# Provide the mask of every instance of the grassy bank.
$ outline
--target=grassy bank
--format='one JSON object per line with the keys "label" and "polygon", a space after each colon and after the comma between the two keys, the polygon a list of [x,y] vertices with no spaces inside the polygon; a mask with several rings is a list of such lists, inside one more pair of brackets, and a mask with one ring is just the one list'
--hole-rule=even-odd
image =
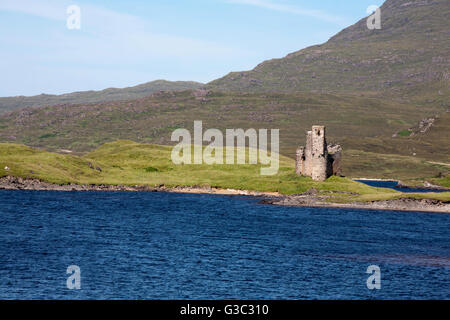
{"label": "grassy bank", "polygon": [[[65,155],[47,152],[16,144],[0,144],[0,177],[9,175],[25,178],[35,178],[48,182],[59,184],[80,184],[97,185],[101,184],[118,185],[140,185],[157,186],[164,185],[168,187],[185,186],[198,186],[269,192],[279,192],[283,194],[290,194],[301,193],[313,188],[320,190],[331,195],[330,201],[346,202],[351,201],[365,201],[384,200],[405,197],[430,197],[450,202],[450,193],[419,195],[406,195],[396,191],[388,189],[373,188],[346,178],[333,177],[324,182],[316,182],[307,177],[298,177],[294,171],[294,161],[286,157],[280,156],[280,168],[278,174],[274,176],[260,176],[260,165],[176,165],[171,162],[171,147],[136,143],[131,141],[118,141],[106,144],[84,156]],[[340,193],[329,193],[336,190]],[[4,170],[6,165],[10,170]]]}
{"label": "grassy bank", "polygon": [[405,184],[412,186],[421,185],[426,181],[445,187],[450,188],[450,166],[446,163],[434,162],[412,156],[404,156],[393,154],[371,152],[367,151],[353,150],[344,150],[343,166],[347,168],[351,168],[352,178],[364,177],[378,179],[376,178],[387,179],[400,180]]}

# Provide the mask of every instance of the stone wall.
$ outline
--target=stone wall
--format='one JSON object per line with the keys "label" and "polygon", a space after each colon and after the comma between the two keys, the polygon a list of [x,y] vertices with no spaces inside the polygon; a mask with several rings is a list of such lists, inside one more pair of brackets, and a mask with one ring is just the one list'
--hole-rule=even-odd
{"label": "stone wall", "polygon": [[342,174],[341,167],[342,151],[342,147],[339,145],[333,144],[327,146],[328,156],[328,176],[334,175],[339,176],[343,175]]}
{"label": "stone wall", "polygon": [[304,175],[311,176],[312,174],[312,131],[308,131],[307,134],[306,146],[305,153],[305,166]]}
{"label": "stone wall", "polygon": [[296,174],[298,175],[302,175],[303,172],[305,172],[305,147],[300,147],[297,149],[296,156],[296,160],[297,158],[296,165]]}
{"label": "stone wall", "polygon": [[325,126],[313,126],[312,131],[312,172],[311,176],[314,180],[319,181],[323,181],[327,179],[328,154],[327,150],[327,146],[325,138]]}

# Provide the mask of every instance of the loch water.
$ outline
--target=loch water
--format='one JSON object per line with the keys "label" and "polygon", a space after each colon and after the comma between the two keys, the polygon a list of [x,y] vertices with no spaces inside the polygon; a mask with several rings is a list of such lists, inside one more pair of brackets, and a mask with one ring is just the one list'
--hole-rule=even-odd
{"label": "loch water", "polygon": [[[450,299],[450,214],[440,213],[406,212],[324,208],[286,207],[259,204],[259,197],[162,193],[20,191],[0,190],[0,299]],[[372,265],[380,267],[381,289],[368,290],[366,269]],[[80,269],[80,290],[67,289],[67,267],[76,264]]]}
{"label": "loch water", "polygon": [[425,188],[409,187],[405,187],[399,186],[399,182],[394,180],[391,181],[387,180],[355,180],[355,181],[363,183],[373,187],[383,188],[394,189],[394,190],[406,193],[438,193],[447,192],[450,190],[445,190]]}

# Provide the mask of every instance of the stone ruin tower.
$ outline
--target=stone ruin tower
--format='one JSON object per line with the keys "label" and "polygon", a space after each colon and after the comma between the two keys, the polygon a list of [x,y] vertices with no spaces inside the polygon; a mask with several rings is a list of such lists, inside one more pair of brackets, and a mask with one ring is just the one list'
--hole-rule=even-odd
{"label": "stone ruin tower", "polygon": [[333,175],[340,175],[341,173],[340,165],[342,154],[342,149],[340,145],[327,145],[326,138],[326,131],[324,126],[313,126],[311,131],[307,131],[306,147],[298,147],[296,154],[296,173],[299,175],[310,176],[313,180],[320,181],[324,181],[329,177]]}

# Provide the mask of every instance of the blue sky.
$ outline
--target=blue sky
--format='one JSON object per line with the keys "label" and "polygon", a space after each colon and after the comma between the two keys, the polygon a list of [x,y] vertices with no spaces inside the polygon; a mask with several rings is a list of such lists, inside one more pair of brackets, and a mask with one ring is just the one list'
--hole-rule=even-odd
{"label": "blue sky", "polygon": [[[42,93],[57,94],[85,90],[97,90],[109,87],[126,87],[158,79],[176,80],[211,81],[233,71],[249,70],[264,60],[282,57],[291,52],[327,41],[331,36],[367,15],[366,10],[369,5],[382,5],[382,0],[219,0],[128,0],[124,1],[88,0],[69,1],[63,0],[0,0],[0,71],[0,96],[33,95]],[[68,5],[77,5],[81,10],[81,29],[69,30],[66,25]]]}

